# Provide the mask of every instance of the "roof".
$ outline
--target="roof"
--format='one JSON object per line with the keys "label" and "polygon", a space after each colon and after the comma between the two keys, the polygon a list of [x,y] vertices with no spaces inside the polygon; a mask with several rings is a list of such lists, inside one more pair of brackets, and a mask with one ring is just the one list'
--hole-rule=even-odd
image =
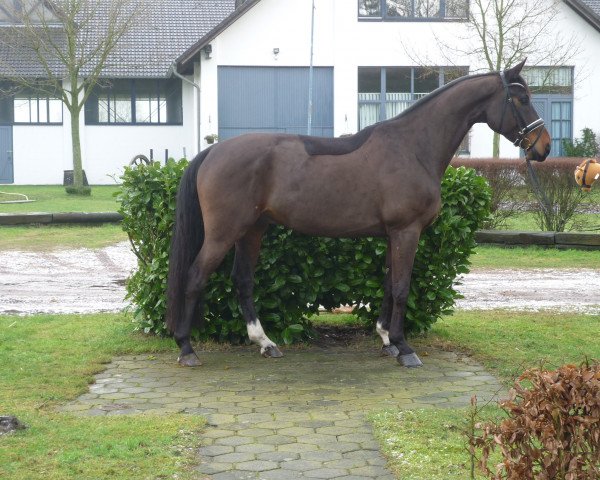
{"label": "roof", "polygon": [[[102,73],[102,77],[153,78],[168,77],[172,63],[200,38],[203,38],[225,19],[234,13],[236,0],[143,0],[145,8],[142,18],[123,37],[106,62]],[[43,77],[45,72],[38,62],[33,52],[22,45],[15,44],[14,33],[14,26],[0,20],[0,70],[0,75],[10,73],[26,76]],[[94,17],[94,21],[89,23],[85,34],[90,38],[99,37],[108,24],[106,15],[99,14]],[[60,61],[53,65],[53,70],[60,73]],[[62,34],[59,29],[52,36],[60,39]],[[99,5],[111,3],[99,1]]]}
{"label": "roof", "polygon": [[600,0],[564,0],[566,4],[567,4],[581,16],[597,30],[600,31]]}
{"label": "roof", "polygon": [[234,12],[236,0],[145,0],[150,2],[150,12],[147,22],[127,33],[113,54],[104,71],[104,76],[149,77],[158,77],[167,76],[172,63],[187,49]]}

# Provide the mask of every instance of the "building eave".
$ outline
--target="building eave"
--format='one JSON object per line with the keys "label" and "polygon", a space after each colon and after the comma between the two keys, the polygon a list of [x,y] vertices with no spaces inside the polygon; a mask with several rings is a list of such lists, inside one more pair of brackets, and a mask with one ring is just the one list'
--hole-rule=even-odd
{"label": "building eave", "polygon": [[261,0],[247,0],[220,23],[216,26],[189,48],[181,55],[176,60],[177,70],[181,73],[189,70],[191,64],[202,49],[241,17],[259,2]]}
{"label": "building eave", "polygon": [[600,33],[600,16],[586,5],[585,3],[579,0],[563,0],[569,6],[577,13],[587,22],[595,29]]}

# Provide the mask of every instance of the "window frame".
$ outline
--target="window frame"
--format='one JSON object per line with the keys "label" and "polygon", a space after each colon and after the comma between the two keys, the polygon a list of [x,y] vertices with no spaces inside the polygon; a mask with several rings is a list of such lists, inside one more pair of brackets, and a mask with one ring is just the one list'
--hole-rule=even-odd
{"label": "window frame", "polygon": [[412,12],[411,16],[404,17],[400,16],[389,16],[387,13],[387,0],[379,0],[380,4],[380,10],[381,14],[377,16],[366,16],[360,14],[360,4],[361,0],[357,0],[357,17],[359,22],[421,22],[467,22],[470,14],[470,4],[469,0],[464,0],[466,8],[466,12],[464,17],[446,17],[446,7],[445,9],[446,0],[439,0],[440,4],[440,9],[444,9],[444,15],[439,17],[420,17],[414,15],[415,9],[415,0],[411,0],[412,4],[411,8]]}
{"label": "window frame", "polygon": [[[64,106],[61,98],[57,97],[54,97],[44,93],[36,93],[33,89],[28,89],[24,92],[18,92],[12,95],[12,125],[21,126],[31,125],[44,126],[44,125],[55,126],[63,125],[64,121]],[[15,104],[18,100],[26,100],[29,107],[29,121],[20,121],[16,119],[16,109]],[[60,121],[50,121],[51,117],[51,101],[59,102],[60,106]],[[45,115],[46,121],[40,121],[40,106],[45,106]],[[32,121],[32,105],[35,105],[36,115],[36,121]]]}
{"label": "window frame", "polygon": [[[160,126],[183,126],[183,92],[182,83],[179,79],[173,78],[113,78],[111,82],[127,82],[127,87],[120,90],[114,90],[112,85],[105,87],[97,85],[86,101],[85,110],[85,124],[96,126],[145,126],[149,127]],[[129,100],[131,121],[110,121],[110,108],[109,112],[109,121],[100,121],[99,106],[101,100],[111,106],[116,99],[124,96],[128,94]],[[137,106],[140,101],[157,101],[158,106],[157,121],[144,122],[137,119]],[[155,97],[139,96],[138,89],[142,92],[142,82],[154,82],[154,89]],[[177,120],[173,121],[168,120],[170,107],[168,106],[174,101],[178,102],[176,109],[178,116]],[[161,122],[161,110],[167,117],[167,121]],[[176,85],[176,90],[168,84]],[[94,118],[89,118],[93,111]],[[87,102],[95,102],[94,106]]]}

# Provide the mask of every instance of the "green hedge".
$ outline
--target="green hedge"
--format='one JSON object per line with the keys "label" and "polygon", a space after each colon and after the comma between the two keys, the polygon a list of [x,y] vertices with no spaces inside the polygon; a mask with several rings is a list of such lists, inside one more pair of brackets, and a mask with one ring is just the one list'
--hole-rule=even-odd
{"label": "green hedge", "polygon": [[[329,309],[343,304],[354,303],[362,305],[354,311],[362,319],[371,323],[376,319],[383,294],[383,286],[386,240],[373,238],[355,239],[335,239],[303,236],[278,226],[272,226],[265,236],[256,275],[255,300],[260,319],[269,336],[277,342],[289,343],[306,336],[311,330],[306,316],[318,312],[319,304]],[[426,331],[441,315],[451,312],[457,293],[452,286],[457,275],[468,271],[468,258],[475,246],[474,232],[489,213],[490,193],[486,181],[470,169],[449,167],[442,181],[442,208],[437,221],[422,234],[414,266],[407,316],[407,329],[409,333]],[[127,168],[122,178],[122,189],[118,195],[121,204],[120,213],[124,216],[123,225],[139,258],[138,267],[127,282],[128,297],[132,303],[138,327],[148,333],[164,334],[165,297],[170,237],[174,218],[176,190],[187,161],[168,161],[165,167],[157,163]],[[203,331],[194,333],[199,338],[210,337],[219,341],[243,342],[246,338],[246,329],[229,274],[232,268],[233,252],[229,253],[221,266],[210,279],[205,298],[206,323]]]}

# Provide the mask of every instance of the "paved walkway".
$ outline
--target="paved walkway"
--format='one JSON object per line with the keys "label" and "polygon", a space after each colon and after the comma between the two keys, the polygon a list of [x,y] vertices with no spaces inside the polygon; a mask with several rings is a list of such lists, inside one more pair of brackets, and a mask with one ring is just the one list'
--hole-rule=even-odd
{"label": "paved walkway", "polygon": [[392,358],[379,356],[377,349],[370,341],[349,347],[317,348],[285,351],[286,356],[279,360],[261,358],[255,347],[234,348],[230,351],[200,353],[204,365],[196,369],[181,368],[177,365],[173,354],[117,358],[96,379],[89,392],[63,409],[87,415],[114,415],[144,412],[177,412],[206,415],[209,424],[204,432],[198,462],[199,478],[217,480],[249,479],[280,480],[303,478],[347,480],[370,479],[391,480],[395,477],[388,471],[365,415],[372,411],[387,408],[457,407],[467,405],[473,393],[483,400],[493,396],[503,388],[473,360],[450,352],[418,350],[425,364],[421,369],[402,369]]}

